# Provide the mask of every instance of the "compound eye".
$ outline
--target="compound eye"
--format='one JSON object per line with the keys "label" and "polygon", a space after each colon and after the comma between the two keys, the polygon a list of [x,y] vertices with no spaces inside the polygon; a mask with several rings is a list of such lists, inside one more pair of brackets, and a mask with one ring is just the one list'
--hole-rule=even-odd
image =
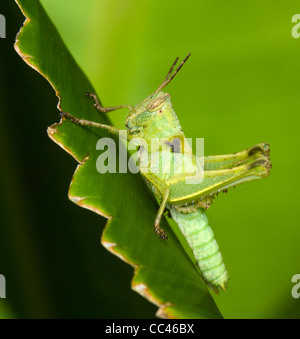
{"label": "compound eye", "polygon": [[154,112],[160,109],[164,104],[166,100],[166,98],[164,97],[161,97],[157,98],[153,100],[146,106],[146,110],[150,112]]}

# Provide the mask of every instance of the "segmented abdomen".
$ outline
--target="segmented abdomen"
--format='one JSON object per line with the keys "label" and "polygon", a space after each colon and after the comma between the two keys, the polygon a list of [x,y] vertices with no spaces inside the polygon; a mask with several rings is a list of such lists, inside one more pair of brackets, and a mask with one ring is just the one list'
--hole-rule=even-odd
{"label": "segmented abdomen", "polygon": [[192,250],[200,270],[207,283],[214,289],[217,287],[221,287],[224,291],[227,285],[228,276],[218,245],[214,237],[214,235],[208,223],[208,220],[203,209],[199,208],[196,212],[186,213],[179,212],[173,208],[170,208],[170,212],[174,220],[178,225],[182,233],[185,237]]}

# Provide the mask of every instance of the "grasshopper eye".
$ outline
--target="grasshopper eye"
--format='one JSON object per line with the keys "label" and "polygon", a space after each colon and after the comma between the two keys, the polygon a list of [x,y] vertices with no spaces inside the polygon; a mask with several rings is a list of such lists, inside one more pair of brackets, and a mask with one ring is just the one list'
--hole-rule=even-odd
{"label": "grasshopper eye", "polygon": [[159,97],[153,100],[146,106],[146,110],[150,112],[154,112],[160,109],[164,104],[166,100],[166,97]]}

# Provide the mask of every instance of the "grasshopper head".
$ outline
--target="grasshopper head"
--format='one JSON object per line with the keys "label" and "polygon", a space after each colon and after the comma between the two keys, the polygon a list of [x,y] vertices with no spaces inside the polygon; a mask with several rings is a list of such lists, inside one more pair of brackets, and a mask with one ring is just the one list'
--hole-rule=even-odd
{"label": "grasshopper head", "polygon": [[148,126],[161,119],[162,115],[167,116],[164,122],[167,123],[175,118],[177,119],[176,115],[172,114],[172,106],[169,94],[162,91],[162,90],[174,77],[179,71],[183,65],[189,57],[191,53],[189,53],[172,75],[172,72],[179,58],[176,58],[168,73],[166,77],[154,93],[153,93],[145,99],[138,105],[133,108],[130,112],[126,122],[126,126],[131,134],[136,134],[140,132],[144,128]]}
{"label": "grasshopper head", "polygon": [[153,93],[145,99],[144,98],[143,102],[133,108],[130,112],[128,117],[126,121],[126,126],[131,134],[137,134],[141,129],[151,125],[154,122],[160,119],[161,116],[167,112],[169,112],[169,108],[172,108],[172,106],[169,94],[161,91]]}

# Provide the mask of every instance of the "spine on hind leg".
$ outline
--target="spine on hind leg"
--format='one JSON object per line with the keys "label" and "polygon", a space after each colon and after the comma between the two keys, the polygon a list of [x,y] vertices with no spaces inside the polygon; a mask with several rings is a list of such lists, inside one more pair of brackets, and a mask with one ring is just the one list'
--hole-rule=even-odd
{"label": "spine on hind leg", "polygon": [[174,220],[178,225],[182,233],[185,237],[192,250],[200,270],[205,280],[214,287],[220,287],[225,290],[228,279],[228,275],[217,243],[214,238],[214,234],[209,225],[204,210],[200,207],[196,212],[186,213],[182,213],[170,207],[170,212]]}

